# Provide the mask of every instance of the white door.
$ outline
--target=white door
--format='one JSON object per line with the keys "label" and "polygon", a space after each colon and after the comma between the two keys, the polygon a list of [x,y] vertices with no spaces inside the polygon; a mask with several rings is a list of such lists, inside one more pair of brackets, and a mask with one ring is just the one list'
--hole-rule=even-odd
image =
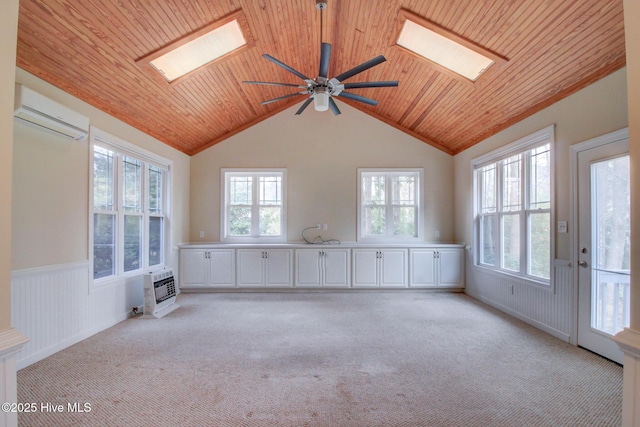
{"label": "white door", "polygon": [[379,251],[376,249],[353,249],[353,287],[364,286],[379,286],[378,275],[378,263]]}
{"label": "white door", "polygon": [[309,250],[302,249],[300,250],[296,250],[296,277],[295,286],[321,286],[320,261],[321,260],[320,255],[321,251],[313,249]]}
{"label": "white door", "polygon": [[349,249],[327,249],[329,250],[323,250],[322,262],[323,260],[324,274],[323,281],[325,286],[334,287],[347,287],[350,282],[349,277],[350,273],[349,262]]}
{"label": "white door", "polygon": [[410,286],[414,287],[423,286],[436,286],[436,270],[435,257],[436,251],[431,249],[410,249]]}
{"label": "white door", "polygon": [[181,267],[180,271],[181,279],[181,286],[186,287],[196,286],[200,287],[208,285],[208,277],[209,261],[206,250],[182,249],[180,252],[180,257]]}
{"label": "white door", "polygon": [[380,286],[385,287],[404,287],[408,285],[407,274],[407,259],[408,257],[406,249],[385,249],[380,251],[381,253],[379,260],[380,270]]}
{"label": "white door", "polygon": [[209,250],[210,268],[209,274],[210,280],[210,284],[215,287],[231,287],[235,286],[235,277],[234,273],[235,267],[234,249],[223,249],[221,250]]}
{"label": "white door", "polygon": [[265,284],[268,286],[287,287],[292,285],[292,250],[280,250],[277,249],[265,251]]}
{"label": "white door", "polygon": [[463,283],[463,249],[442,249],[438,251],[439,273],[439,286],[460,287]]}
{"label": "white door", "polygon": [[630,280],[629,252],[630,240],[630,207],[628,139],[623,139],[578,152],[578,277],[578,344],[622,365],[623,354],[611,337],[629,325],[629,302]]}
{"label": "white door", "polygon": [[237,252],[237,268],[238,286],[264,286],[264,263],[265,251],[258,249],[239,249]]}

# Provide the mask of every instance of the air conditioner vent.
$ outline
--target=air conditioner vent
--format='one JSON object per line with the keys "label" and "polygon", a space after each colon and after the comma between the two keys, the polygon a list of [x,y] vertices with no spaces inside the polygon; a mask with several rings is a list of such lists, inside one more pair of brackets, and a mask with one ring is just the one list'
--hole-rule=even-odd
{"label": "air conditioner vent", "polygon": [[14,117],[34,126],[44,130],[50,131],[70,139],[83,140],[87,138],[89,129],[89,119],[85,116],[44,96],[21,84],[16,84],[15,89]]}

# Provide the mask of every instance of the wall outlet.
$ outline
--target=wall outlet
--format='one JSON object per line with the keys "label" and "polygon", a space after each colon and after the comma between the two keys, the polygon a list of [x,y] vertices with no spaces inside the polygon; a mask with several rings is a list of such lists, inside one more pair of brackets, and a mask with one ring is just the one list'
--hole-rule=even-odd
{"label": "wall outlet", "polygon": [[328,226],[325,222],[325,224],[322,224],[322,229],[324,230],[328,230]]}
{"label": "wall outlet", "polygon": [[199,233],[199,237],[202,238],[206,237],[205,236],[205,232],[204,231],[200,231]]}

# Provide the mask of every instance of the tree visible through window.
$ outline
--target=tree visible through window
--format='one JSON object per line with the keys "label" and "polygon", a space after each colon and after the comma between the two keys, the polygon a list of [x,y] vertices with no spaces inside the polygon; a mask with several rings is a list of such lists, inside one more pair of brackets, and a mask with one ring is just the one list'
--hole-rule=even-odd
{"label": "tree visible through window", "polygon": [[551,142],[544,132],[541,137],[532,138],[532,143],[521,148],[519,152],[500,158],[500,153],[493,153],[499,160],[476,164],[475,178],[477,195],[476,210],[476,229],[478,256],[476,260],[479,265],[548,281],[550,277],[551,267]]}
{"label": "tree visible through window", "polygon": [[101,279],[164,264],[165,236],[165,226],[167,169],[146,161],[133,155],[123,153],[120,149],[101,140],[99,144],[93,143],[93,210],[93,279]]}
{"label": "tree visible through window", "polygon": [[379,169],[375,170],[367,169],[359,169],[359,239],[378,239],[382,240],[417,239],[421,233],[420,228],[422,211],[420,194],[422,171],[414,169]]}
{"label": "tree visible through window", "polygon": [[223,240],[246,241],[252,239],[269,239],[281,241],[285,241],[285,170],[223,170],[225,189],[223,196],[224,216]]}

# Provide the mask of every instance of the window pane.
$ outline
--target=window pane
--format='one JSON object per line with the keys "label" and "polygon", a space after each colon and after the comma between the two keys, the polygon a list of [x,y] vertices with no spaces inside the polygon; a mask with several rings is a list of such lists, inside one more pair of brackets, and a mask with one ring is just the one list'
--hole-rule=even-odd
{"label": "window pane", "polygon": [[94,163],[93,196],[94,208],[97,210],[114,210],[113,202],[114,200],[114,153],[98,146],[94,146]]}
{"label": "window pane", "polygon": [[386,233],[385,208],[376,206],[367,206],[363,208],[363,220],[364,228],[363,233],[366,235],[385,235]]}
{"label": "window pane", "polygon": [[93,275],[94,279],[115,275],[115,215],[109,214],[94,214],[93,235],[93,267],[94,271]]}
{"label": "window pane", "polygon": [[142,252],[142,216],[125,215],[124,218],[124,272],[135,270],[142,268],[141,256]]}
{"label": "window pane", "polygon": [[251,234],[251,207],[229,207],[229,231],[230,235],[237,236],[247,236]]}
{"label": "window pane", "polygon": [[503,187],[502,191],[503,201],[503,211],[517,211],[521,210],[521,179],[520,175],[521,167],[520,156],[518,155],[505,160],[503,166]]}
{"label": "window pane", "polygon": [[259,205],[278,205],[282,204],[282,200],[281,177],[277,176],[264,176],[259,178]]}
{"label": "window pane", "polygon": [[141,162],[133,158],[125,156],[123,164],[124,168],[123,198],[124,208],[124,212],[141,212],[142,204],[141,167]]}
{"label": "window pane", "polygon": [[520,271],[520,214],[513,214],[511,215],[504,215],[502,222],[502,267],[509,270]]}
{"label": "window pane", "polygon": [[382,205],[386,203],[385,188],[385,176],[380,176],[364,175],[363,173],[362,180],[362,186],[361,190],[363,201],[362,199],[363,204],[368,205],[374,204],[378,205]]}
{"label": "window pane", "polygon": [[252,177],[248,176],[244,176],[242,177],[230,177],[230,205],[252,205]]}
{"label": "window pane", "polygon": [[162,191],[163,187],[162,183],[163,179],[163,170],[159,168],[153,166],[149,166],[149,214],[162,214],[163,208],[163,204],[162,202],[163,198]]}
{"label": "window pane", "polygon": [[265,236],[277,236],[281,234],[281,208],[277,207],[261,207],[259,210],[259,234]]}
{"label": "window pane", "polygon": [[529,217],[529,257],[529,274],[544,278],[549,280],[551,271],[550,262],[550,213],[532,213]]}
{"label": "window pane", "polygon": [[592,165],[592,175],[593,179],[592,194],[594,209],[594,217],[595,230],[594,243],[598,246],[594,249],[597,255],[596,268],[612,270],[618,270],[628,272],[630,268],[630,204],[629,157],[625,156],[596,163]]}
{"label": "window pane", "polygon": [[480,249],[480,261],[482,264],[495,266],[496,243],[494,241],[494,237],[497,230],[497,215],[487,215],[481,217],[480,225],[481,229],[480,236],[481,240]]}
{"label": "window pane", "polygon": [[148,265],[151,266],[161,264],[163,261],[163,217],[149,217],[149,244]]}
{"label": "window pane", "polygon": [[492,164],[484,167],[479,170],[480,188],[481,193],[480,198],[480,213],[492,213],[496,212],[496,164]]}
{"label": "window pane", "polygon": [[550,201],[551,187],[550,183],[551,179],[550,170],[550,145],[548,144],[537,148],[530,151],[530,209],[549,209],[551,204]]}
{"label": "window pane", "polygon": [[416,209],[413,207],[393,207],[393,233],[396,237],[400,235],[407,236],[416,236],[416,229],[415,225],[416,221]]}
{"label": "window pane", "polygon": [[415,185],[415,176],[391,176],[392,188],[392,197],[391,204],[415,205],[416,201],[415,198],[416,194]]}

